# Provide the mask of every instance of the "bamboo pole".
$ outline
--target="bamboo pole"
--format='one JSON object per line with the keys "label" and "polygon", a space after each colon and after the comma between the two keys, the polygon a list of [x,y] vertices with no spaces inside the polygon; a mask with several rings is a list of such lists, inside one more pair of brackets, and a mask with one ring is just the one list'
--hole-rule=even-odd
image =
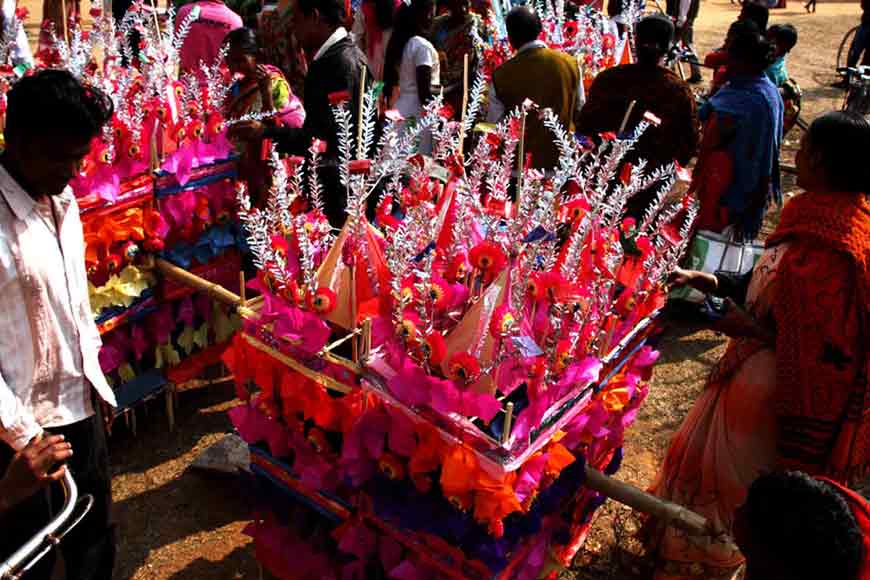
{"label": "bamboo pole", "polygon": [[366,70],[366,66],[362,66],[361,69],[359,94],[357,128],[357,159],[365,159],[366,153],[364,150],[363,135],[365,122],[364,118],[364,114]]}
{"label": "bamboo pole", "polygon": [[325,387],[345,394],[351,392],[351,388],[327,375],[312,370],[306,367],[291,357],[269,346],[252,336],[247,334],[242,334],[242,336],[247,343],[257,349],[267,354],[295,371]]}
{"label": "bamboo pole", "polygon": [[461,107],[461,120],[460,131],[459,152],[462,156],[464,152],[464,143],[466,136],[466,129],[465,129],[468,104],[468,91],[469,69],[469,56],[467,52],[463,56],[462,104]]}
{"label": "bamboo pole", "polygon": [[680,505],[663,500],[630,485],[607,476],[597,470],[587,466],[585,486],[636,510],[656,517],[666,524],[671,525],[688,533],[700,541],[707,538],[714,538],[723,543],[729,548],[737,550],[731,538],[725,535],[717,536],[714,531],[710,522],[702,516]]}
{"label": "bamboo pole", "polygon": [[514,402],[508,402],[506,407],[504,423],[503,422],[502,436],[501,441],[502,445],[506,445],[510,439],[510,435],[512,427],[513,416],[514,410]]}
{"label": "bamboo pole", "polygon": [[239,295],[240,301],[241,306],[247,306],[246,290],[246,286],[245,275],[243,271],[239,271],[240,290]]}
{"label": "bamboo pole", "polygon": [[216,284],[202,278],[175,265],[162,259],[157,259],[155,262],[156,267],[163,275],[176,281],[182,284],[207,293],[211,297],[226,304],[236,307],[240,316],[247,318],[255,317],[257,313],[241,303],[241,298],[236,294]]}
{"label": "bamboo pole", "polygon": [[62,28],[64,36],[65,41],[68,48],[70,45],[70,39],[68,25],[68,21],[69,17],[67,13],[67,7],[66,0],[61,0],[62,14]]}
{"label": "bamboo pole", "polygon": [[617,135],[621,135],[625,130],[629,121],[630,115],[632,114],[633,110],[637,103],[637,100],[632,100],[629,105],[627,110],[624,116]]}
{"label": "bamboo pole", "polygon": [[521,208],[522,198],[522,192],[524,172],[525,163],[524,159],[525,155],[525,148],[524,144],[526,128],[527,111],[525,107],[523,107],[522,112],[521,129],[518,150],[517,170],[516,193],[516,204],[517,208]]}

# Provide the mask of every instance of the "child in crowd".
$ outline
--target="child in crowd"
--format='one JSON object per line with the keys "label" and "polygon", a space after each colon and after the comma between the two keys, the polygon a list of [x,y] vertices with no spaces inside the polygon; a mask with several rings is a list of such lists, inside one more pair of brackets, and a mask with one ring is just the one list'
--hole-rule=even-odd
{"label": "child in crowd", "polygon": [[750,486],[745,503],[735,511],[734,538],[746,560],[745,580],[867,580],[870,576],[870,505],[856,493],[827,479],[813,478],[803,472],[784,472],[762,475]]}
{"label": "child in crowd", "polygon": [[791,24],[778,24],[770,27],[767,32],[767,38],[774,46],[774,54],[775,60],[771,66],[765,71],[766,76],[779,88],[785,84],[789,77],[786,67],[786,58],[789,52],[793,49],[797,42],[798,38],[797,30]]}

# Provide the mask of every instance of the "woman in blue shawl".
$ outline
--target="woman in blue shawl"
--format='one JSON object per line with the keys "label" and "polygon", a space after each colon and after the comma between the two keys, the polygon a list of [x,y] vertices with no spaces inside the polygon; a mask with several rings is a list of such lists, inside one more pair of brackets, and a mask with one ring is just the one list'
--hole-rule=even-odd
{"label": "woman in blue shawl", "polygon": [[763,72],[772,63],[773,49],[753,22],[744,21],[733,24],[727,48],[729,80],[698,112],[704,124],[704,137],[692,184],[701,204],[700,229],[722,232],[731,226],[737,240],[753,240],[759,233],[769,201],[781,202],[779,155],[783,132],[783,104],[779,92]]}

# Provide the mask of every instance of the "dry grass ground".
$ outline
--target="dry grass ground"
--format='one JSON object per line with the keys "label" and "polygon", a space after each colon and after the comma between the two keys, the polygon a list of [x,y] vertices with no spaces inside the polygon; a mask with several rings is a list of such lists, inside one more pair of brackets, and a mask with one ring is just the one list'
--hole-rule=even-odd
{"label": "dry grass ground", "polygon": [[[216,387],[211,391],[182,393],[176,431],[168,434],[164,416],[156,407],[149,416],[140,415],[137,439],[119,429],[113,438],[113,485],[120,539],[117,579],[207,579],[258,578],[249,538],[241,534],[250,513],[242,490],[236,482],[204,477],[187,469],[194,457],[231,427],[224,411],[233,404],[231,388]],[[644,488],[652,481],[670,439],[704,385],[706,374],[725,348],[722,337],[675,322],[661,343],[662,359],[657,367],[650,396],[626,440],[625,464],[618,477]],[[789,9],[774,11],[771,22],[790,22],[798,27],[800,40],[789,60],[789,70],[804,89],[804,118],[810,120],[822,112],[839,106],[840,93],[826,86],[832,81],[837,48],[844,33],[858,22],[858,3],[819,3],[817,14],[809,15],[793,0]],[[565,577],[592,579],[633,577],[612,562],[617,508],[611,504],[602,509],[580,565]],[[697,47],[701,55],[720,44],[738,8],[725,0],[704,0],[696,30]],[[32,13],[29,31],[34,37],[42,5],[32,0],[20,0]],[[785,157],[793,154],[796,136],[792,135]],[[87,13],[87,0],[82,9]]]}

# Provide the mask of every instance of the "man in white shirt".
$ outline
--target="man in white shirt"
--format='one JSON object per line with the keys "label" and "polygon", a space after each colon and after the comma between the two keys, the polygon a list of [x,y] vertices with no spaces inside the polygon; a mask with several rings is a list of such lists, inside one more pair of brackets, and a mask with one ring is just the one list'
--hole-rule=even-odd
{"label": "man in white shirt", "polygon": [[[110,580],[112,573],[115,545],[110,519],[111,487],[104,427],[101,417],[104,405],[115,405],[114,395],[101,371],[97,357],[101,343],[88,300],[82,227],[75,199],[68,185],[90,148],[90,143],[112,116],[112,102],[96,89],[84,87],[67,71],[46,70],[20,80],[7,95],[6,150],[0,158],[0,440],[0,473],[4,473],[20,451],[43,436],[62,435],[73,451],[67,462],[82,494],[93,494],[95,502],[90,514],[63,540],[61,550],[68,578]],[[51,511],[60,505],[59,489],[55,495],[37,493],[0,517],[0,559],[4,558],[50,520]],[[27,579],[50,578],[54,557],[47,558],[28,574]],[[51,464],[37,477],[50,480],[58,471]]]}

